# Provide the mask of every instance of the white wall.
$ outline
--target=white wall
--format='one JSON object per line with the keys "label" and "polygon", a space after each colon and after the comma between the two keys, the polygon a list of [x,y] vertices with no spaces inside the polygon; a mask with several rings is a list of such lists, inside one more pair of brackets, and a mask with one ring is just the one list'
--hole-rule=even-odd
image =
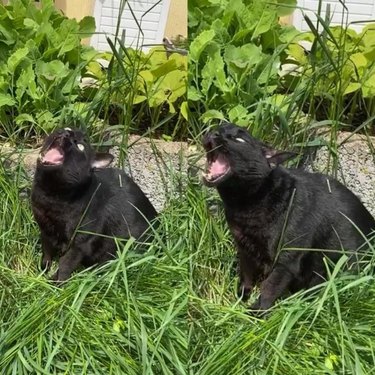
{"label": "white wall", "polygon": [[[136,47],[145,44],[156,44],[161,43],[163,38],[167,20],[170,0],[127,0],[121,19],[119,37],[121,37],[121,33],[124,28],[125,32],[125,45]],[[94,13],[97,32],[91,39],[91,45],[102,51],[111,50],[106,40],[106,35],[112,39],[115,33],[119,15],[120,0],[95,0]]]}
{"label": "white wall", "polygon": [[[345,24],[347,18],[348,22],[359,21],[371,21],[375,22],[375,0],[346,0],[345,5],[348,11],[344,11],[343,5],[337,0],[322,0],[322,11],[321,16],[324,20],[326,13],[326,8],[327,4],[331,4],[331,25],[340,25],[343,18]],[[298,6],[302,8],[305,13],[313,22],[317,19],[313,13],[317,11],[319,2],[318,0],[298,0]],[[297,9],[294,13],[293,18],[293,23],[299,30],[310,30],[303,18],[301,10]],[[359,24],[352,24],[349,26],[358,31],[361,30],[366,23]]]}

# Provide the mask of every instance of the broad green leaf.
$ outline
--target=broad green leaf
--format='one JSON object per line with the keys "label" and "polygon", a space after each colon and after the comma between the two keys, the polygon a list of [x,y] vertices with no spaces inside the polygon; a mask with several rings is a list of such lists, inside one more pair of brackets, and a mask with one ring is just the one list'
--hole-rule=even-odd
{"label": "broad green leaf", "polygon": [[154,77],[150,70],[143,70],[138,73],[141,78],[142,82],[145,83],[149,86],[150,84],[154,82]]}
{"label": "broad green leaf", "polygon": [[73,34],[69,34],[64,40],[61,45],[59,50],[58,57],[60,57],[64,55],[66,53],[72,50],[78,46],[79,46],[80,43],[78,35]]}
{"label": "broad green leaf", "polygon": [[7,106],[11,106],[16,104],[16,102],[14,100],[10,95],[6,94],[0,93],[0,107]]}
{"label": "broad green leaf", "polygon": [[159,65],[163,64],[168,61],[167,55],[165,49],[160,47],[155,47],[151,49],[150,49],[148,54],[149,58],[149,63],[152,68],[156,67]]}
{"label": "broad green leaf", "polygon": [[159,78],[166,75],[170,72],[177,70],[176,60],[167,60],[166,62],[154,69],[151,69],[151,72],[155,79]]}
{"label": "broad green leaf", "polygon": [[87,61],[93,60],[94,58],[99,57],[100,54],[99,53],[97,50],[90,46],[85,45],[81,45],[80,47],[81,49],[81,53],[80,55],[82,60]]}
{"label": "broad green leaf", "polygon": [[236,47],[232,45],[227,46],[225,50],[224,58],[226,63],[230,66],[234,66],[241,69],[244,69],[248,67],[254,66],[259,63],[262,59],[263,55],[262,54],[261,48],[253,44],[246,44],[240,47]]}
{"label": "broad green leaf", "polygon": [[361,84],[356,82],[351,82],[353,83],[349,83],[347,87],[345,89],[343,93],[343,95],[347,95],[348,94],[356,91],[360,89],[361,88]]}
{"label": "broad green leaf", "polygon": [[201,72],[202,78],[201,86],[203,94],[207,94],[212,83],[223,92],[227,91],[226,77],[224,69],[224,62],[220,53],[219,49],[215,50],[208,58],[206,63]]}
{"label": "broad green leaf", "polygon": [[192,60],[196,62],[199,60],[201,54],[208,44],[214,39],[215,35],[215,31],[213,30],[206,30],[201,33],[191,42],[189,50],[189,55]]}
{"label": "broad green leaf", "polygon": [[252,37],[254,41],[257,37],[271,29],[273,25],[277,24],[277,11],[262,2],[255,2],[252,9],[253,11],[253,19],[255,23],[255,28]]}
{"label": "broad green leaf", "polygon": [[208,110],[202,115],[200,119],[201,119],[203,123],[206,123],[210,121],[210,120],[217,119],[224,120],[225,118],[222,112],[221,112],[217,110]]}
{"label": "broad green leaf", "polygon": [[15,119],[16,124],[18,125],[22,125],[24,122],[35,123],[35,121],[33,117],[29,114],[25,113],[21,113],[23,114],[18,115]]}
{"label": "broad green leaf", "polygon": [[1,20],[0,25],[0,36],[1,42],[7,45],[11,45],[15,43],[17,39],[18,35],[16,30],[14,30],[12,23],[8,20]]}
{"label": "broad green leaf", "polygon": [[362,87],[362,93],[365,98],[375,97],[375,75],[372,75],[363,82]]}
{"label": "broad green leaf", "polygon": [[17,81],[16,82],[16,96],[19,103],[22,103],[22,97],[25,92],[28,92],[32,98],[33,99],[38,99],[38,97],[34,97],[34,94],[36,94],[36,90],[35,75],[34,73],[32,64],[30,64],[24,69],[23,69]]}
{"label": "broad green leaf", "polygon": [[191,101],[197,101],[202,100],[203,97],[201,93],[194,87],[190,86],[188,90],[188,100]]}
{"label": "broad green leaf", "polygon": [[147,97],[143,95],[136,95],[133,100],[133,104],[138,104],[147,100]]}
{"label": "broad green leaf", "polygon": [[38,113],[37,112],[36,118],[36,122],[47,132],[48,132],[52,131],[55,127],[58,120],[56,117],[55,119],[53,115],[49,110],[45,110]]}
{"label": "broad green leaf", "polygon": [[80,38],[86,38],[91,36],[95,31],[96,27],[95,22],[95,18],[91,16],[86,16],[79,22],[79,26]]}
{"label": "broad green leaf", "polygon": [[87,65],[86,69],[90,76],[93,76],[98,79],[104,79],[105,77],[105,73],[103,72],[101,64],[100,64],[96,61],[92,61]]}
{"label": "broad green leaf", "polygon": [[244,125],[248,124],[250,117],[249,113],[248,113],[247,109],[240,104],[238,104],[230,110],[228,112],[228,117],[230,122],[235,123],[239,125]]}
{"label": "broad green leaf", "polygon": [[361,41],[361,43],[365,48],[366,49],[370,47],[374,47],[375,45],[375,24],[369,24],[363,28],[361,34],[360,32],[359,38]]}
{"label": "broad green leaf", "polygon": [[303,33],[295,28],[294,26],[288,25],[287,26],[283,26],[278,29],[278,36],[281,42],[284,43],[288,43],[295,42],[302,39],[303,37]]}
{"label": "broad green leaf", "polygon": [[182,55],[178,53],[173,53],[169,56],[169,60],[174,60],[176,63],[177,70],[178,69],[186,71],[187,69],[187,56]]}
{"label": "broad green leaf", "polygon": [[34,20],[29,18],[25,18],[23,23],[25,27],[26,28],[31,29],[35,31],[39,28],[39,24]]}
{"label": "broad green leaf", "polygon": [[290,44],[287,49],[288,54],[292,57],[301,65],[307,64],[308,62],[307,57],[303,48],[303,47],[298,44],[293,44],[295,43],[291,44]]}
{"label": "broad green leaf", "polygon": [[353,62],[357,69],[359,68],[363,68],[363,67],[367,66],[368,62],[368,61],[364,55],[363,53],[355,53],[350,56],[350,60]]}
{"label": "broad green leaf", "polygon": [[160,78],[159,82],[157,84],[157,91],[154,95],[160,100],[162,98],[162,102],[167,101],[172,103],[185,94],[187,89],[186,84],[187,86],[186,77],[186,72],[178,71],[180,70],[175,70]]}
{"label": "broad green leaf", "polygon": [[22,47],[24,48],[17,49],[8,59],[7,64],[8,68],[11,73],[14,73],[17,67],[22,60],[28,55],[29,51],[30,50],[26,47]]}
{"label": "broad green leaf", "polygon": [[38,76],[42,76],[48,80],[53,81],[51,80],[61,79],[65,77],[69,74],[69,68],[65,65],[59,60],[55,60],[48,62],[38,61],[36,65],[36,72]]}
{"label": "broad green leaf", "polygon": [[265,85],[269,87],[272,86],[273,80],[277,79],[278,70],[280,66],[280,63],[279,56],[273,56],[270,58],[264,57],[261,63],[259,63],[257,67],[256,72],[258,75],[256,78],[259,85]]}

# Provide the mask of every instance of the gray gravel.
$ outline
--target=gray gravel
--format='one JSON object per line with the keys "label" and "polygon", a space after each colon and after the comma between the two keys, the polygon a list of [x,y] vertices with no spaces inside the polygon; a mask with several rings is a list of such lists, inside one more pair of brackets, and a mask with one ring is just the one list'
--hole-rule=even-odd
{"label": "gray gravel", "polygon": [[[375,161],[369,146],[370,141],[375,148],[375,137],[369,137],[369,139],[361,135],[353,135],[347,132],[341,132],[338,136],[338,144],[344,142],[338,149],[338,165],[336,178],[343,183],[360,198],[363,203],[375,218]],[[332,175],[334,171],[332,157],[329,152],[327,147],[321,147],[318,151],[314,160],[310,167],[312,170]]]}
{"label": "gray gravel", "polygon": [[[187,160],[188,148],[187,143],[181,142],[167,142],[159,140],[151,140],[134,136],[130,136],[129,141],[130,146],[127,150],[126,159],[123,166],[125,170],[141,188],[148,197],[158,212],[162,210],[168,198],[177,198],[183,195],[186,188],[187,176]],[[119,147],[114,147],[110,152],[116,157],[112,165],[119,165]]]}

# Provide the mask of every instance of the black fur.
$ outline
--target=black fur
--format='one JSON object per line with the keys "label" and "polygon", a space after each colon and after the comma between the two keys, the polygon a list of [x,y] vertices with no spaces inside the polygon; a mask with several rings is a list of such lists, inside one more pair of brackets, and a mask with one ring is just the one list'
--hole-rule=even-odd
{"label": "black fur", "polygon": [[[150,224],[147,223],[157,216],[155,209],[134,181],[121,170],[113,168],[105,168],[113,159],[112,155],[105,153],[95,153],[82,132],[67,128],[53,133],[46,138],[37,163],[31,199],[34,216],[40,228],[43,255],[41,265],[42,269],[49,270],[53,258],[59,257],[59,268],[53,279],[64,282],[79,266],[90,266],[112,259],[116,253],[116,245],[114,239],[103,236],[113,236],[126,239],[132,236],[142,241]],[[100,235],[82,233],[82,231],[96,233]]]}
{"label": "black fur", "polygon": [[[239,260],[240,292],[246,300],[255,284],[260,282],[260,296],[256,303],[252,306],[252,310],[268,310],[276,300],[288,291],[295,292],[303,288],[309,288],[324,281],[326,270],[323,260],[324,255],[335,263],[343,253],[290,249],[330,249],[351,251],[352,255],[365,241],[350,220],[367,236],[375,227],[375,221],[357,197],[344,186],[330,177],[316,173],[310,173],[297,169],[288,169],[278,165],[293,156],[293,153],[276,151],[250,136],[246,130],[231,124],[225,124],[206,135],[203,141],[207,154],[207,172],[204,176],[204,181],[207,185],[216,187],[224,203],[225,215],[236,244]],[[281,248],[290,248],[280,252]]]}

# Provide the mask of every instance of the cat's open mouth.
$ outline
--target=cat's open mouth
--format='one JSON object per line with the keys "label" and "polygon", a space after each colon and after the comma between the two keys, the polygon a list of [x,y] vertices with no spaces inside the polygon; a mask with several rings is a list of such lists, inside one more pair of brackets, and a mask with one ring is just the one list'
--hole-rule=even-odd
{"label": "cat's open mouth", "polygon": [[215,186],[223,181],[230,175],[231,169],[228,160],[226,156],[223,152],[220,152],[220,146],[215,145],[214,141],[208,140],[204,142],[204,147],[206,151],[206,156],[207,160],[206,167],[206,172],[202,174],[204,182],[207,186]]}
{"label": "cat's open mouth", "polygon": [[43,150],[42,151],[39,157],[40,162],[44,165],[47,166],[58,166],[63,164],[64,160],[64,152],[62,146],[63,139],[59,137],[60,138],[55,138],[49,146]]}

